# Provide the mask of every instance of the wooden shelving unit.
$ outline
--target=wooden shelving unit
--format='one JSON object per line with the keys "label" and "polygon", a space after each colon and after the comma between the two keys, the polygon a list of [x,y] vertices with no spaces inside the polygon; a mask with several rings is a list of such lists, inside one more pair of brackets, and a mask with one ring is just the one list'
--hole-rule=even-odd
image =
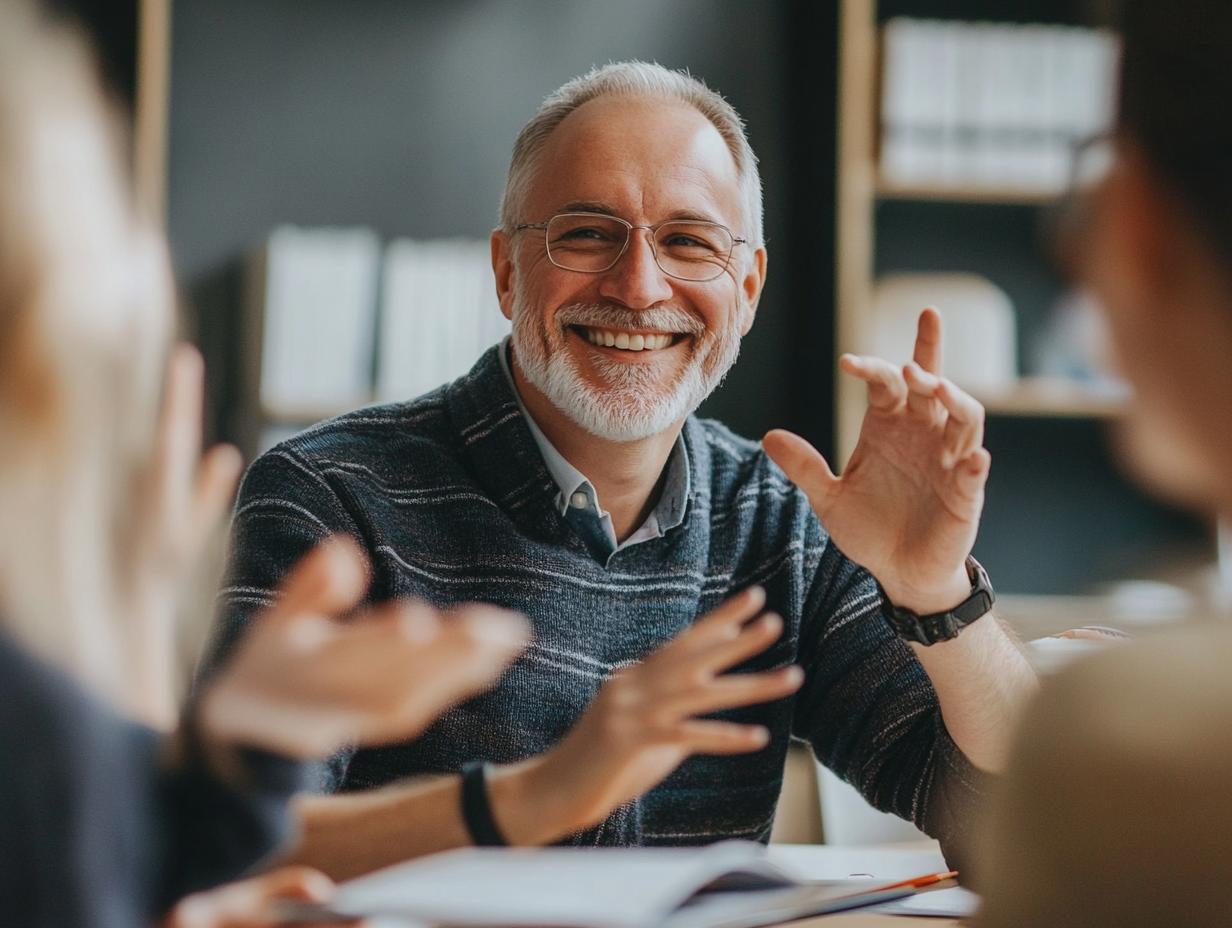
{"label": "wooden shelving unit", "polygon": [[1002,391],[973,391],[975,396],[984,406],[989,415],[1100,418],[1115,418],[1123,413],[1129,400],[1128,395],[1093,388],[1077,382],[1060,378],[1024,377],[1013,388]]}
{"label": "wooden shelving unit", "polygon": [[[994,458],[976,550],[1002,592],[1024,594],[1023,603],[1034,604],[1037,594],[1086,594],[1128,578],[1160,579],[1166,564],[1206,560],[1211,546],[1207,527],[1143,494],[1124,474],[1104,427],[1124,414],[1133,400],[1113,388],[1076,379],[1032,375],[1031,363],[1066,369],[1066,341],[1051,313],[1067,287],[1051,255],[1050,206],[1060,198],[1039,190],[993,186],[890,183],[880,170],[881,25],[891,18],[982,20],[990,14],[981,0],[841,0],[837,142],[835,347],[838,354],[862,350],[878,275],[902,273],[976,273],[1005,290],[1015,308],[1022,378],[1004,390],[971,390],[987,411],[986,444]],[[854,448],[866,407],[865,386],[854,378],[835,373],[836,464],[843,467]],[[1023,2],[1000,4],[996,16],[1021,25],[1042,18],[1045,24],[1077,26],[1087,17],[1082,1]],[[1044,618],[1064,604],[1059,627],[1075,624],[1076,602],[1053,598],[1034,611]]]}
{"label": "wooden shelving unit", "polygon": [[[836,269],[836,354],[852,351],[859,345],[861,319],[871,302],[874,236],[873,204],[876,192],[876,172],[873,159],[876,148],[876,98],[878,56],[875,0],[842,0],[839,27],[839,95],[837,140]],[[836,444],[840,462],[845,462],[854,448],[865,406],[863,387],[836,368],[834,388],[836,400]]]}
{"label": "wooden shelving unit", "polygon": [[[1057,195],[1037,190],[1000,187],[962,186],[906,186],[889,182],[880,175],[877,164],[878,103],[880,55],[876,0],[842,0],[840,15],[840,41],[836,282],[836,345],[838,353],[860,350],[861,331],[871,303],[877,242],[875,211],[879,203],[897,202],[1042,208],[1057,201]],[[1076,381],[1027,377],[1010,390],[978,396],[990,415],[1031,417],[1104,418],[1116,416],[1124,409],[1126,399],[1098,392]],[[837,445],[840,459],[845,461],[853,449],[865,408],[864,386],[840,373],[835,381]]]}
{"label": "wooden shelving unit", "polygon": [[133,155],[136,201],[141,215],[161,229],[166,222],[166,175],[170,64],[170,36],[171,0],[140,0],[138,8],[137,68]]}
{"label": "wooden shelving unit", "polygon": [[999,205],[1046,206],[1056,201],[1057,195],[1053,193],[1026,189],[1018,189],[1007,187],[955,186],[904,186],[878,178],[875,189],[875,197],[879,200],[898,200]]}

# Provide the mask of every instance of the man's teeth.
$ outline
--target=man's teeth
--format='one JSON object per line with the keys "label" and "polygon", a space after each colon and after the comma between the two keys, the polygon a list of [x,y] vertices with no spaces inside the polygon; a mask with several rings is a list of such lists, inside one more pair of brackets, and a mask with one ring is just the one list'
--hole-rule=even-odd
{"label": "man's teeth", "polygon": [[672,342],[673,338],[671,334],[630,334],[623,332],[614,332],[606,330],[586,328],[585,331],[588,341],[597,346],[613,347],[631,351],[656,350],[668,347]]}

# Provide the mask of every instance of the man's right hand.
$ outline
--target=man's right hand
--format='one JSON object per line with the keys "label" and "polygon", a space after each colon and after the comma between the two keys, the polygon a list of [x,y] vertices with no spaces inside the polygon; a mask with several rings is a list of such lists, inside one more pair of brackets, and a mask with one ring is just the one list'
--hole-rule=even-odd
{"label": "man's right hand", "polygon": [[765,604],[765,591],[755,586],[733,597],[639,663],[617,672],[606,682],[578,724],[556,748],[524,765],[496,772],[491,781],[494,816],[512,844],[543,843],[600,823],[614,809],[654,787],[692,754],[733,754],[757,751],[766,746],[770,734],[764,727],[697,718],[717,711],[772,701],[794,694],[803,681],[803,670],[793,665],[766,672],[723,675],[725,671],[764,651],[782,635],[782,618],[770,612],[751,622]]}
{"label": "man's right hand", "polygon": [[522,616],[489,605],[467,605],[446,612],[419,601],[393,602],[373,608],[342,623],[336,618],[356,607],[368,584],[367,564],[355,541],[339,536],[321,543],[291,570],[274,605],[255,618],[233,655],[203,694],[199,717],[203,735],[216,746],[247,745],[306,759],[325,756],[349,744],[378,744],[414,737],[449,706],[489,686],[528,642],[528,624]]}

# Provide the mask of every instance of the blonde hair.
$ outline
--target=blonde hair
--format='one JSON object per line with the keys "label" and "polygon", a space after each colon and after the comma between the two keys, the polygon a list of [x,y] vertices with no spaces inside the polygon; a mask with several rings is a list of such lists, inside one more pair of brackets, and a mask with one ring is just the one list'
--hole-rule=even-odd
{"label": "blonde hair", "polygon": [[166,261],[157,237],[140,230],[126,190],[114,116],[101,98],[94,61],[81,38],[71,28],[45,20],[23,3],[7,2],[0,38],[0,514],[0,621],[20,642],[123,704],[128,704],[123,606],[131,588],[138,486],[149,462],[161,370],[170,326]]}
{"label": "blonde hair", "polygon": [[522,129],[516,139],[501,204],[500,219],[503,230],[511,234],[516,225],[529,219],[521,214],[534,176],[537,159],[548,138],[567,116],[585,103],[602,96],[641,97],[679,102],[693,107],[713,125],[724,140],[736,164],[746,229],[735,230],[757,248],[763,243],[763,215],[762,192],[756,157],[748,141],[743,121],[731,104],[702,81],[683,71],[672,70],[657,64],[639,61],[609,63],[571,80],[546,97],[532,118]]}

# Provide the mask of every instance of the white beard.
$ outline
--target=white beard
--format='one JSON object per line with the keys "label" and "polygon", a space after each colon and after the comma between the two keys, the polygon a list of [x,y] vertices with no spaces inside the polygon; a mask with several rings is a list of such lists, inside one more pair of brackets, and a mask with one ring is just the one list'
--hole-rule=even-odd
{"label": "white beard", "polygon": [[699,342],[685,368],[668,388],[662,385],[660,372],[650,365],[626,364],[600,357],[592,362],[605,386],[594,386],[585,379],[568,350],[549,351],[543,329],[542,315],[527,307],[523,292],[515,292],[512,325],[512,345],[523,374],[558,410],[591,435],[614,442],[633,442],[664,432],[689,415],[717,388],[738,357],[741,339],[738,313],[732,313],[732,321],[725,332],[708,334],[700,320],[678,308],[664,307],[636,312],[605,304],[575,304],[561,308],[553,321],[563,332],[569,325],[583,325],[612,328],[640,328],[691,335]]}

